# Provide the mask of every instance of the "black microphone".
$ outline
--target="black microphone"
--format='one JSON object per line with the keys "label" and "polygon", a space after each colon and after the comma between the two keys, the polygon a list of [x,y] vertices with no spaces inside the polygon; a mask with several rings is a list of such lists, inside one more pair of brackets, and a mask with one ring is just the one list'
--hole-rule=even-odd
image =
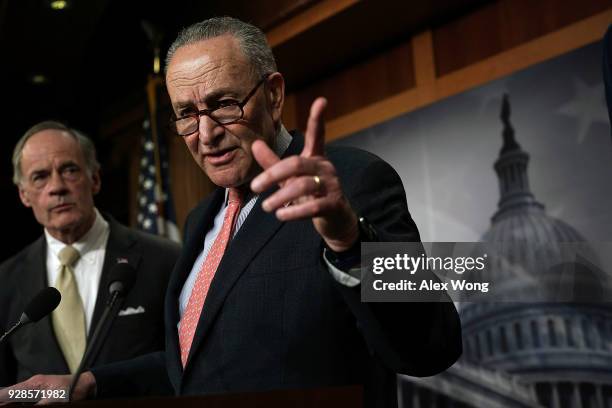
{"label": "black microphone", "polygon": [[109,283],[108,288],[110,296],[103,313],[91,337],[78,368],[74,375],[70,389],[70,394],[69,399],[71,399],[72,393],[80,375],[93,361],[107,337],[113,322],[118,313],[118,309],[121,304],[118,300],[123,300],[129,291],[133,286],[136,279],[136,272],[133,266],[123,262],[115,264],[109,273]]}
{"label": "black microphone", "polygon": [[19,321],[0,338],[0,343],[10,336],[14,332],[21,327],[30,323],[37,322],[49,314],[59,305],[61,298],[60,292],[55,287],[47,287],[38,293],[28,304],[20,317]]}
{"label": "black microphone", "polygon": [[127,263],[117,263],[109,273],[109,279],[110,283],[108,289],[111,297],[107,303],[109,304],[116,301],[116,298],[125,296],[130,291],[134,284],[136,277],[135,269]]}

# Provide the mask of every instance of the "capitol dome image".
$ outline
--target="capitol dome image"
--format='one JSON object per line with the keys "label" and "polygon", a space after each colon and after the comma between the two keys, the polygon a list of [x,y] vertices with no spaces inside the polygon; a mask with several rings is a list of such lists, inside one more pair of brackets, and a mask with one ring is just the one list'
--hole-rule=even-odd
{"label": "capitol dome image", "polygon": [[499,198],[497,211],[491,216],[491,224],[480,240],[502,253],[485,272],[502,288],[497,302],[477,301],[458,305],[463,331],[463,354],[460,360],[445,372],[431,378],[419,379],[400,376],[400,406],[422,408],[505,407],[612,408],[612,310],[610,281],[598,266],[596,252],[579,232],[569,222],[549,216],[543,203],[538,202],[529,185],[528,172],[529,154],[520,147],[510,120],[511,113],[508,97],[504,95],[501,112],[503,142],[494,167],[499,183]]}

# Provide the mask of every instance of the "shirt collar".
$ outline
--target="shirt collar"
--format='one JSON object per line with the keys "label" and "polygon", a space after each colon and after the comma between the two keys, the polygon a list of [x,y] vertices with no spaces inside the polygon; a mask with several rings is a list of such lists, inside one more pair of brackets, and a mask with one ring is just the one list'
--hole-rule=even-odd
{"label": "shirt collar", "polygon": [[276,154],[281,158],[289,146],[292,140],[292,136],[282,124],[281,124],[279,133],[275,139],[273,145],[273,149]]}
{"label": "shirt collar", "polygon": [[[109,229],[108,223],[100,214],[97,208],[94,208],[95,218],[93,225],[80,239],[71,245],[80,253],[80,258],[92,264],[95,260],[94,250],[100,246],[106,231]],[[56,257],[66,244],[58,240],[49,234],[49,233],[46,229],[44,230],[48,248]]]}

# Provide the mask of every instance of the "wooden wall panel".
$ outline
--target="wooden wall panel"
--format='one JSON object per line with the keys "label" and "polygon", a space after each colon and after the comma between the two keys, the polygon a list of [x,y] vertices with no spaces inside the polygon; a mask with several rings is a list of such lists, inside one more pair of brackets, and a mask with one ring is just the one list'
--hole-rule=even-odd
{"label": "wooden wall panel", "polygon": [[326,119],[336,118],[356,110],[361,107],[387,98],[398,92],[412,88],[415,84],[413,56],[411,43],[405,43],[337,74],[321,81],[301,91],[295,93],[295,104],[297,127],[303,130],[307,120],[311,103],[317,96],[324,96],[328,98],[330,103],[326,112]]}
{"label": "wooden wall panel", "polygon": [[186,217],[191,209],[195,207],[200,200],[213,190],[215,186],[212,183],[194,161],[183,140],[179,137],[175,135],[167,135],[169,139],[168,138],[171,185],[174,201],[178,226],[183,232],[183,227]]}
{"label": "wooden wall panel", "polygon": [[283,124],[289,129],[297,129],[297,112],[296,99],[295,94],[289,94],[285,95],[284,108],[283,107],[282,120]]}
{"label": "wooden wall panel", "polygon": [[137,163],[132,161],[140,148],[138,139],[123,136],[131,132],[138,126],[130,126],[109,143],[105,140],[101,141],[94,139],[98,156],[100,161],[101,189],[95,200],[97,207],[102,211],[109,213],[120,222],[131,224],[131,220],[136,203],[136,198],[131,195],[134,184],[138,186],[138,170]]}
{"label": "wooden wall panel", "polygon": [[[432,82],[423,81],[414,88],[399,93],[379,102],[369,105],[335,119],[326,122],[326,132],[327,140],[334,140],[409,112],[499,78],[504,77],[525,68],[564,54],[597,41],[601,39],[612,21],[612,8],[503,52],[477,62],[436,79]],[[416,59],[419,53],[427,53],[426,41],[416,41],[420,37],[427,37],[425,33],[414,38]]]}
{"label": "wooden wall panel", "polygon": [[[545,0],[500,0],[483,6],[467,15],[430,30],[423,31],[393,48],[382,50],[377,54],[286,96],[283,120],[288,128],[304,128],[312,101],[318,96],[325,96],[331,101],[326,115],[328,140],[339,138],[495,79],[596,41],[612,21],[612,10],[608,0],[584,0],[580,2]],[[183,226],[186,215],[214,187],[191,157],[181,138],[167,134],[169,145],[172,189],[179,227]],[[138,167],[142,116],[144,112],[141,107],[116,120],[104,131],[112,145],[113,155],[129,173],[129,196],[130,217],[135,223]],[[111,183],[127,181],[115,176]],[[103,187],[112,190],[108,183]]]}
{"label": "wooden wall panel", "polygon": [[[103,170],[102,177],[103,187],[100,195],[101,207],[109,211],[117,217],[123,220],[127,220],[130,226],[136,226],[138,210],[138,205],[137,201],[140,169],[140,161],[142,156],[141,139],[143,132],[141,125],[143,118],[139,118],[126,127],[122,128],[120,132],[112,134],[112,149],[113,153],[102,165]],[[195,163],[181,138],[167,132],[163,136],[166,140],[168,148],[170,171],[170,180],[178,227],[182,231],[186,217],[191,209],[215,187]]]}
{"label": "wooden wall panel", "polygon": [[440,27],[433,29],[434,52],[438,76],[442,76],[524,43],[610,8],[610,0],[559,1],[555,0],[499,0],[481,7],[474,12]]}
{"label": "wooden wall panel", "polygon": [[[297,2],[302,8],[309,2],[312,6],[288,21],[277,25],[266,32],[270,46],[274,47],[309,29],[317,24],[354,5],[359,0],[336,0],[308,1],[302,0]],[[264,31],[267,26],[259,25]],[[292,11],[298,10],[295,6]]]}
{"label": "wooden wall panel", "polygon": [[242,0],[229,2],[225,0],[210,0],[206,2],[202,2],[204,8],[214,9],[216,15],[229,15],[250,22],[265,31],[279,25],[304,10],[318,6],[321,0],[276,0],[256,1]]}

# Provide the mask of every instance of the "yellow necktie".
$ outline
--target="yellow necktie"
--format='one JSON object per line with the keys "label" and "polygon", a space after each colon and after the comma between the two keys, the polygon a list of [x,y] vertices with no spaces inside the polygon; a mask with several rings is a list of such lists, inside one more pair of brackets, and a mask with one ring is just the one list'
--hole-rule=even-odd
{"label": "yellow necktie", "polygon": [[52,320],[55,334],[71,373],[76,371],[84,354],[86,343],[86,327],[84,309],[82,300],[79,294],[77,285],[72,267],[78,259],[80,255],[78,251],[71,246],[65,246],[58,255],[61,265],[59,274],[55,283],[55,287],[60,291],[62,298],[59,305],[52,314]]}

